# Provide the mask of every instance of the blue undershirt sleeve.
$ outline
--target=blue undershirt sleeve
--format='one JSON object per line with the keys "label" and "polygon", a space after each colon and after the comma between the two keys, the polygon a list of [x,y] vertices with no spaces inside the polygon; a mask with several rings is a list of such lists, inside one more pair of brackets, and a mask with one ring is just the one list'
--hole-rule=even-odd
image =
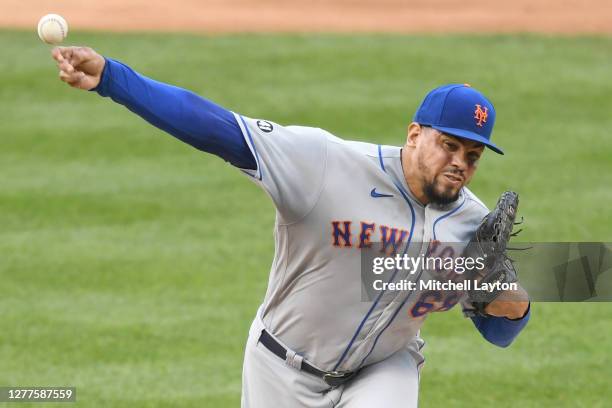
{"label": "blue undershirt sleeve", "polygon": [[508,347],[514,340],[528,323],[530,316],[530,304],[524,317],[514,320],[503,317],[497,317],[491,316],[487,317],[481,316],[475,316],[471,318],[475,326],[487,341],[500,347]]}
{"label": "blue undershirt sleeve", "polygon": [[150,123],[186,143],[198,149],[218,156],[239,168],[256,170],[256,162],[245,140],[233,113],[214,103],[184,89],[156,81],[139,74],[126,65],[109,58],[105,58],[106,62],[100,83],[93,91],[104,97],[109,97],[114,101],[124,106]]}

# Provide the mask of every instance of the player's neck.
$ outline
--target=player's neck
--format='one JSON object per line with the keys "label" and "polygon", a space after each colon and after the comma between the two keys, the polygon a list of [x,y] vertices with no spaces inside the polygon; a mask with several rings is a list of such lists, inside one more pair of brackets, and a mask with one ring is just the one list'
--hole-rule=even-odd
{"label": "player's neck", "polygon": [[428,198],[424,192],[422,184],[418,179],[416,175],[418,174],[417,169],[413,168],[414,162],[410,157],[410,150],[405,147],[401,149],[400,154],[401,165],[403,173],[404,178],[412,195],[423,205],[425,206],[430,203]]}

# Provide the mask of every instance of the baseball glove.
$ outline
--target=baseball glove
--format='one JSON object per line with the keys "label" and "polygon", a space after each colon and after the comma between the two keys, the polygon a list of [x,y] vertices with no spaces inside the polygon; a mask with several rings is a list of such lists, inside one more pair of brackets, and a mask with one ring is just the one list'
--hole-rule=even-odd
{"label": "baseball glove", "polygon": [[[483,218],[471,241],[466,248],[465,256],[475,259],[479,257],[484,258],[484,267],[480,270],[474,270],[468,278],[477,281],[481,288],[485,283],[489,284],[497,282],[502,283],[512,283],[518,280],[516,271],[512,261],[506,254],[507,244],[510,238],[518,234],[522,230],[512,233],[515,221],[519,201],[517,192],[507,191],[502,194],[493,210]],[[498,297],[502,291],[494,289],[490,291],[482,290],[475,290],[472,284],[472,289],[467,291],[468,301],[472,304],[473,309],[464,310],[466,316],[480,315],[487,316],[485,312],[486,306]]]}

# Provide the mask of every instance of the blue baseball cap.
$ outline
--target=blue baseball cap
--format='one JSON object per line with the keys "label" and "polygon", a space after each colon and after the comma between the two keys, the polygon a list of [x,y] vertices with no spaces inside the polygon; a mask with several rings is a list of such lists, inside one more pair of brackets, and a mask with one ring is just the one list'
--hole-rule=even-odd
{"label": "blue baseball cap", "polygon": [[429,92],[416,112],[413,121],[425,126],[429,126],[441,132],[457,137],[480,142],[497,153],[504,154],[502,150],[490,141],[496,115],[493,104],[481,93],[467,84],[450,84],[436,88]]}

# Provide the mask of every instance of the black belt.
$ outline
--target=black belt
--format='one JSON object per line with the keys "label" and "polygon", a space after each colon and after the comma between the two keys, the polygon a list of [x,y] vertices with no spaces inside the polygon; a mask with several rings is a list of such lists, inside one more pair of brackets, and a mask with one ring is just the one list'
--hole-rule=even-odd
{"label": "black belt", "polygon": [[[305,361],[301,361],[301,370],[308,373],[323,379],[326,383],[332,387],[337,387],[343,384],[352,378],[356,373],[356,371],[342,371],[344,372],[333,371],[329,372],[320,370],[314,367]],[[286,360],[287,353],[287,349],[279,343],[264,329],[261,333],[259,340],[268,350],[283,360]]]}

